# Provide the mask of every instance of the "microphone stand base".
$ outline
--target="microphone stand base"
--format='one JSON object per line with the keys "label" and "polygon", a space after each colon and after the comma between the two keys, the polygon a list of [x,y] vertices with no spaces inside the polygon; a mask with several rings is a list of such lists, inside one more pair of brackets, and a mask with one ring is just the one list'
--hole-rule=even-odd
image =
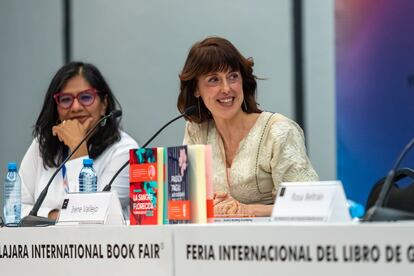
{"label": "microphone stand base", "polygon": [[364,218],[363,219],[364,222],[387,221],[397,221],[414,220],[414,213],[409,212],[395,209],[391,208],[382,207],[378,207],[374,206],[368,210]]}
{"label": "microphone stand base", "polygon": [[56,221],[54,220],[43,217],[31,215],[29,215],[21,219],[20,223],[20,227],[42,227],[46,226],[55,225]]}

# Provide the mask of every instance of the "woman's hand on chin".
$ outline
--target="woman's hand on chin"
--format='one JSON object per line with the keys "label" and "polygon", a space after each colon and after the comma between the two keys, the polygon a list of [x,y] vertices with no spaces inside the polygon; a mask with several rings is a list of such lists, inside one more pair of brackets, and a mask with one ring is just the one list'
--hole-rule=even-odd
{"label": "woman's hand on chin", "polygon": [[58,138],[62,142],[67,146],[68,146],[71,151],[75,148],[84,137],[87,132],[91,126],[93,119],[92,117],[88,117],[82,124],[78,119],[66,120],[62,121],[61,123],[57,125],[52,127],[52,134]]}

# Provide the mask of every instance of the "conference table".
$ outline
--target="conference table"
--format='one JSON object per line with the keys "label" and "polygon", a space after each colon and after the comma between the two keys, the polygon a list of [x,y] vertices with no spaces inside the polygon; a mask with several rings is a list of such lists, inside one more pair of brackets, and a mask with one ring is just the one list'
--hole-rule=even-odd
{"label": "conference table", "polygon": [[0,228],[0,266],[2,275],[65,275],[233,275],[260,276],[265,275],[389,275],[414,275],[414,222],[374,223],[333,223],[277,222],[253,223],[235,223],[147,226],[113,226],[101,225],[57,226],[33,228]]}

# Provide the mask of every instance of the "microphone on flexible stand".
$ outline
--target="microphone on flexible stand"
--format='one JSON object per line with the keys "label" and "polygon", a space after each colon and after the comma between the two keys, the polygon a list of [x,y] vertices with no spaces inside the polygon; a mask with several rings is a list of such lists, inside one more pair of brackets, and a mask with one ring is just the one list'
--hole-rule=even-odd
{"label": "microphone on flexible stand", "polygon": [[400,164],[405,156],[414,145],[414,137],[406,146],[401,153],[396,162],[392,168],[389,172],[380,191],[378,198],[374,206],[369,209],[364,217],[363,221],[385,221],[408,220],[414,220],[414,213],[408,212],[387,207],[384,207],[387,197],[392,187],[396,172]]}
{"label": "microphone on flexible stand", "polygon": [[65,164],[73,155],[87,138],[89,138],[96,128],[103,122],[110,118],[116,118],[122,115],[122,110],[115,110],[103,117],[87,132],[85,136],[81,141],[67,157],[63,161],[52,175],[47,184],[40,194],[35,203],[32,209],[28,215],[21,219],[20,223],[19,223],[21,227],[42,226],[54,225],[55,221],[44,217],[36,216],[48,192],[48,190],[53,180],[57,174]]}
{"label": "microphone on flexible stand", "polygon": [[[189,116],[193,114],[196,110],[196,106],[195,105],[187,107],[184,112],[167,123],[156,132],[156,133],[141,147],[144,148],[163,130],[169,125],[175,121],[185,116]],[[110,181],[104,188],[102,191],[111,191],[111,187],[113,182],[122,170],[129,164],[129,160],[125,162],[115,174]]]}

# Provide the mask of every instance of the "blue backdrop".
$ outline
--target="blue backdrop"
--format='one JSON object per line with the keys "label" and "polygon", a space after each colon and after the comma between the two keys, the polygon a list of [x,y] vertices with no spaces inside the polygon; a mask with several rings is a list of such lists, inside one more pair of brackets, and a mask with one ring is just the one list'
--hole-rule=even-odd
{"label": "blue backdrop", "polygon": [[[337,99],[336,103],[337,117],[337,165],[338,179],[342,180],[348,197],[364,204],[373,184],[390,170],[400,152],[414,135],[414,86],[414,1],[408,0],[336,0],[336,85]],[[406,159],[402,166],[414,168],[414,151]]]}

